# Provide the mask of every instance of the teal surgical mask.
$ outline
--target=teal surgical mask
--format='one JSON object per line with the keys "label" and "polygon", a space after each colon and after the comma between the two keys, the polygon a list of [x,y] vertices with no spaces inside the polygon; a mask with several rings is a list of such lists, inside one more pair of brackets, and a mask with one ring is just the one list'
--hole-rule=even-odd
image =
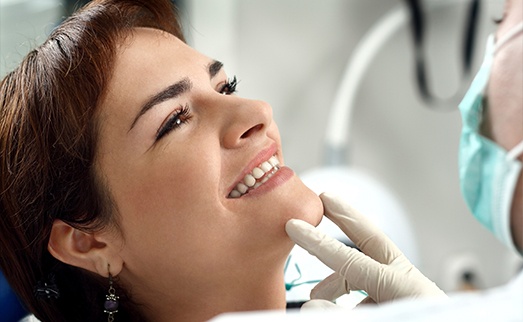
{"label": "teal surgical mask", "polygon": [[481,67],[459,106],[461,113],[463,125],[460,143],[459,160],[459,170],[461,190],[467,205],[475,217],[499,239],[510,248],[522,254],[523,250],[518,250],[513,241],[510,228],[510,216],[512,203],[518,178],[522,168],[522,163],[517,159],[523,152],[523,140],[508,152],[506,150],[480,133],[484,104],[487,98],[485,92],[490,75],[491,68],[495,53],[507,42],[523,31],[523,22],[508,32],[506,36],[495,43],[492,35],[488,38],[485,57]]}

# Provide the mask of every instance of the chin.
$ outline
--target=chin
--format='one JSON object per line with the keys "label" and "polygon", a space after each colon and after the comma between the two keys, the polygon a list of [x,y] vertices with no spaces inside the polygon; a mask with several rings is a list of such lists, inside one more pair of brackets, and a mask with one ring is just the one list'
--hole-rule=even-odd
{"label": "chin", "polygon": [[291,219],[301,219],[315,226],[316,226],[320,223],[323,216],[323,205],[318,195],[310,189],[296,176],[292,180],[291,191],[285,195],[284,205],[284,213],[283,217],[284,219],[283,226],[285,226],[286,222]]}
{"label": "chin", "polygon": [[301,218],[298,216],[293,218],[301,219],[315,226],[319,225],[323,217],[323,205],[321,200],[318,195],[307,187],[305,187],[306,193],[304,196],[304,210],[303,214]]}

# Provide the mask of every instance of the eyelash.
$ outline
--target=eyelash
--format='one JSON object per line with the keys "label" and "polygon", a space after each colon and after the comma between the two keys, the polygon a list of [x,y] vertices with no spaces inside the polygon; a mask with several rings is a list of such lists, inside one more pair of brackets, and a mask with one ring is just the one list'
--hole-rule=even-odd
{"label": "eyelash", "polygon": [[191,116],[188,105],[180,106],[180,107],[176,113],[170,117],[168,119],[162,126],[159,130],[156,137],[156,141],[160,140],[164,136],[173,130],[177,129],[183,124],[190,120]]}
{"label": "eyelash", "polygon": [[[160,140],[164,136],[172,131],[177,129],[183,124],[189,121],[192,116],[189,109],[187,104],[184,106],[180,106],[177,112],[168,119],[161,127],[158,131],[156,137],[156,141]],[[237,90],[238,81],[235,75],[232,79],[228,79],[226,83],[222,87],[219,92],[224,95],[229,95],[234,94]]]}
{"label": "eyelash", "polygon": [[228,79],[226,83],[223,86],[220,91],[221,94],[228,95],[234,94],[237,90],[238,81],[236,77],[234,75],[232,79]]}

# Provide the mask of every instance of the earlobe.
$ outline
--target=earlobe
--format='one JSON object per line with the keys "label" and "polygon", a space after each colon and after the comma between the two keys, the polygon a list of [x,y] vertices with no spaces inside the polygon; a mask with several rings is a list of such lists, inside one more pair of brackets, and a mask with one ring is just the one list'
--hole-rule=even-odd
{"label": "earlobe", "polygon": [[106,277],[108,276],[108,266],[110,265],[112,275],[118,275],[123,265],[122,260],[115,248],[114,242],[107,237],[108,233],[91,233],[80,230],[69,225],[61,220],[55,220],[52,227],[48,245],[48,249],[52,256],[61,261],[72,266],[79,267]]}

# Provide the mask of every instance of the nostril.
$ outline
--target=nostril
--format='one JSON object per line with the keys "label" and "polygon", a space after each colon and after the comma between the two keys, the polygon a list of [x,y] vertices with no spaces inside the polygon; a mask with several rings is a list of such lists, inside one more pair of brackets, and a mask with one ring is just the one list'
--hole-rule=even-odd
{"label": "nostril", "polygon": [[257,124],[257,125],[252,127],[248,130],[242,134],[241,139],[247,138],[258,131],[263,127],[263,124]]}

